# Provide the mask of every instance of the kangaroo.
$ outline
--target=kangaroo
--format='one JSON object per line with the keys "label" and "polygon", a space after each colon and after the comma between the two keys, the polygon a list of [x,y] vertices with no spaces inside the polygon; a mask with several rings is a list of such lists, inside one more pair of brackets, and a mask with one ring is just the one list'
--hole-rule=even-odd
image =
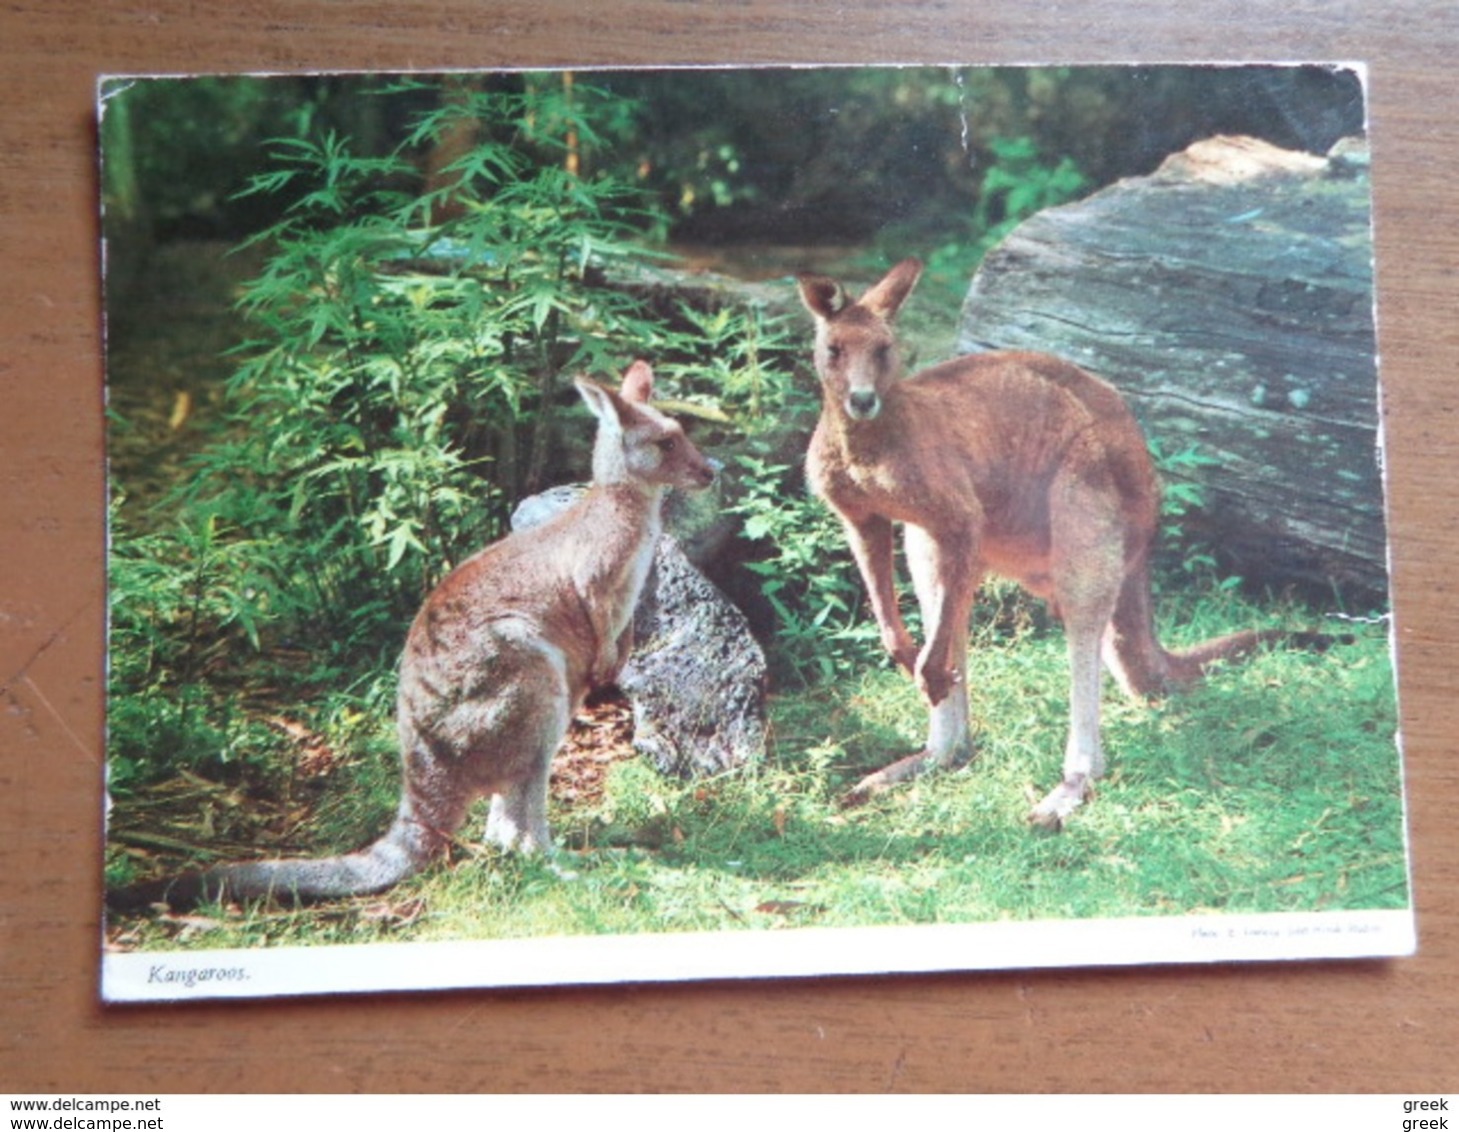
{"label": "kangaroo", "polygon": [[[1030,822],[1057,830],[1088,797],[1105,766],[1099,724],[1101,657],[1128,696],[1144,697],[1193,684],[1216,661],[1243,657],[1268,640],[1295,636],[1287,633],[1239,632],[1178,651],[1165,650],[1154,635],[1148,566],[1161,503],[1158,482],[1142,431],[1115,388],[1064,360],[1040,353],[1007,351],[960,357],[903,377],[892,322],[921,275],[921,262],[907,258],[854,302],[825,276],[800,275],[799,294],[815,321],[814,363],[822,384],[823,407],[805,462],[809,483],[842,520],[887,652],[915,681],[931,710],[926,747],[862,779],[845,799],[852,805],[925,771],[958,765],[972,757],[965,678],[969,620],[977,588],[988,571],[1011,578],[1048,603],[1065,626],[1070,664],[1070,719],[1062,780],[1031,810]],[[898,610],[893,561],[893,528],[902,523],[907,564],[923,620],[925,641],[919,650]]]}
{"label": "kangaroo", "polygon": [[586,379],[575,384],[599,423],[592,458],[592,486],[577,503],[539,527],[511,534],[464,561],[429,595],[408,632],[400,667],[396,718],[403,763],[402,796],[394,823],[381,838],[358,852],[337,857],[230,863],[112,894],[113,908],[133,908],[160,901],[179,907],[207,900],[288,899],[306,901],[382,892],[425,867],[444,852],[474,800],[491,795],[485,840],[504,848],[543,853],[553,848],[545,813],[550,765],[586,692],[615,679],[631,650],[631,620],[660,537],[662,498],[669,487],[701,489],[714,479],[714,469],[677,424],[650,406],[654,377],[646,362],[632,363],[617,392]]}

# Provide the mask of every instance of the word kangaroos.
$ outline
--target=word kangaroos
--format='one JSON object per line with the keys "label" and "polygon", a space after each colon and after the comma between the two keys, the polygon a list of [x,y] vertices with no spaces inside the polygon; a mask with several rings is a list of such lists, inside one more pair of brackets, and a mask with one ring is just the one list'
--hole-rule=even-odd
{"label": "word kangaroos", "polygon": [[199,901],[277,897],[312,900],[383,891],[441,856],[474,800],[491,795],[486,839],[502,847],[545,851],[551,848],[546,812],[550,764],[567,731],[573,713],[591,687],[615,680],[631,649],[631,620],[660,535],[663,496],[668,488],[705,488],[714,478],[713,468],[675,423],[649,405],[654,378],[647,363],[634,362],[617,392],[583,379],[576,386],[598,420],[590,489],[576,504],[539,527],[512,534],[461,563],[429,596],[410,627],[400,667],[396,722],[403,761],[403,794],[393,826],[380,839],[359,852],[337,857],[226,864],[134,890],[124,906],[160,899],[176,905]]}
{"label": "word kangaroos", "polygon": [[[1065,625],[1071,669],[1069,729],[1062,780],[1031,812],[1030,821],[1056,829],[1087,798],[1104,767],[1099,725],[1100,656],[1128,695],[1145,696],[1195,682],[1214,661],[1247,654],[1265,640],[1292,635],[1240,632],[1176,652],[1161,647],[1153,632],[1149,563],[1160,505],[1158,482],[1142,432],[1119,393],[1107,383],[1058,358],[1024,351],[962,356],[904,378],[891,324],[922,272],[918,260],[902,261],[858,300],[850,301],[832,279],[800,276],[800,293],[816,324],[814,359],[823,387],[823,407],[807,458],[808,480],[842,519],[887,651],[915,680],[931,709],[926,748],[864,778],[847,798],[853,803],[924,771],[959,764],[971,756],[965,676],[969,619],[977,590],[986,572],[1002,574],[1048,602]],[[925,641],[919,650],[898,611],[893,562],[893,527],[903,523],[907,564],[923,619]]]}

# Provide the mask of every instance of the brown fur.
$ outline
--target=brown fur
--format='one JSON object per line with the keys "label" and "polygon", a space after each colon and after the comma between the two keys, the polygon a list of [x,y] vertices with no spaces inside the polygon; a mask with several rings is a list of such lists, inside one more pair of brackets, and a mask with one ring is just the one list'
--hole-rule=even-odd
{"label": "brown fur", "polygon": [[204,899],[231,900],[274,897],[311,900],[383,891],[440,856],[476,798],[492,797],[485,837],[505,849],[551,850],[545,807],[550,766],[575,709],[593,686],[613,681],[629,654],[631,619],[660,534],[662,497],[669,487],[700,488],[712,481],[714,471],[676,424],[649,406],[653,373],[639,361],[628,369],[619,392],[582,380],[578,388],[599,420],[593,463],[593,486],[576,504],[541,526],[512,534],[463,562],[428,597],[409,630],[400,667],[397,724],[403,760],[402,800],[392,829],[365,850],[339,857],[227,864],[110,894],[112,908],[133,908],[159,901],[182,907]]}
{"label": "brown fur", "polygon": [[[1100,656],[1128,695],[1146,696],[1192,683],[1215,661],[1243,656],[1265,639],[1262,633],[1239,633],[1178,652],[1163,648],[1153,633],[1148,564],[1159,515],[1159,486],[1143,434],[1119,393],[1107,383],[1056,357],[1028,352],[999,352],[961,357],[903,377],[891,322],[920,276],[921,263],[906,259],[855,302],[824,276],[801,276],[801,298],[816,320],[815,364],[823,384],[823,410],[806,458],[810,484],[842,518],[889,655],[916,680],[932,711],[927,748],[864,779],[848,797],[853,803],[924,770],[956,764],[970,757],[965,681],[968,622],[977,589],[987,572],[1009,577],[1048,602],[1065,624],[1071,663],[1071,719],[1063,780],[1029,815],[1036,824],[1057,828],[1086,797],[1104,768],[1098,721]],[[926,641],[919,649],[898,612],[893,563],[893,524],[904,525],[908,563],[923,616]]]}

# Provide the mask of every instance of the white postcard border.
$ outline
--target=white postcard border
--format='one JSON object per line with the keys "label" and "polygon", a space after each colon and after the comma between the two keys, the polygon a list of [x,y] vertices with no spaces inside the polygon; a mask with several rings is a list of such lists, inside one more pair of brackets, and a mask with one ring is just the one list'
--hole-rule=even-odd
{"label": "white postcard border", "polygon": [[1132,918],[893,927],[570,937],[226,950],[109,953],[102,956],[102,999],[113,1003],[248,998],[353,993],[770,978],[790,978],[1156,964],[1396,958],[1414,954],[1417,940],[1413,911],[1394,910]]}

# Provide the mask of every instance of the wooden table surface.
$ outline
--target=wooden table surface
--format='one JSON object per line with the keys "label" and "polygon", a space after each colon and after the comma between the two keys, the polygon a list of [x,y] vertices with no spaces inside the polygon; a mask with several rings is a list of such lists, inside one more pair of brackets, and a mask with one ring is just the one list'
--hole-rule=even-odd
{"label": "wooden table surface", "polygon": [[[134,1092],[511,1090],[1446,1091],[1459,1085],[1453,1046],[1459,1035],[1459,838],[1448,810],[1457,777],[1451,740],[1459,715],[1454,596],[1459,510],[1451,494],[1459,469],[1459,85],[1453,70],[1459,15],[1450,0],[1155,3],[1145,0],[1052,4],[996,0],[793,0],[700,4],[656,0],[450,0],[332,3],[321,0],[17,0],[0,9],[0,688],[0,1091]],[[1380,322],[1401,689],[1421,952],[1405,961],[988,974],[355,998],[346,1000],[102,1009],[97,992],[104,606],[102,420],[93,96],[97,73],[729,62],[1184,62],[1215,60],[1368,62],[1379,256]]]}

